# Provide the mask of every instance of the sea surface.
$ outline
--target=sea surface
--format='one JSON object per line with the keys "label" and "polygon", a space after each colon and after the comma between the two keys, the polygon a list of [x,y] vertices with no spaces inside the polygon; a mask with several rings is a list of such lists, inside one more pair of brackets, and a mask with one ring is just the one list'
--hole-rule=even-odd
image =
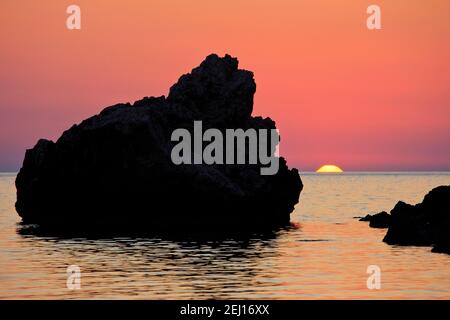
{"label": "sea surface", "polygon": [[[428,191],[434,187],[450,183],[450,173],[385,173],[301,174],[304,186],[300,201],[291,217],[294,226],[267,234],[255,234],[244,237],[233,236],[208,239],[156,236],[133,238],[122,237],[99,239],[47,237],[21,234],[20,219],[14,208],[15,197],[14,174],[2,173],[0,177],[0,299],[74,299],[78,298],[97,299],[115,298],[132,299],[390,299],[450,299],[450,255],[433,253],[430,247],[390,246],[382,242],[386,229],[370,229],[366,223],[357,221],[354,217],[391,209],[399,199],[411,203],[420,202]],[[81,287],[78,291],[67,288],[67,268],[71,264],[81,269]],[[368,265],[377,265],[381,271],[381,289],[367,289]]]}

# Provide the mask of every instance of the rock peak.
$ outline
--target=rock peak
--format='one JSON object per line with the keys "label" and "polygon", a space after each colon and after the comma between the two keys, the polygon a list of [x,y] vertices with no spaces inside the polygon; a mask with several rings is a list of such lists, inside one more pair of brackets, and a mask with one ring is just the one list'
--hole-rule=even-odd
{"label": "rock peak", "polygon": [[203,113],[206,117],[211,118],[219,119],[232,117],[238,119],[244,119],[251,115],[253,108],[253,99],[256,89],[256,84],[253,77],[253,73],[249,71],[238,69],[238,59],[234,58],[227,54],[222,58],[215,54],[210,54],[199,66],[195,68],[189,73],[184,75],[179,78],[178,82],[171,87],[167,100],[171,103],[181,104],[189,108],[195,112]]}

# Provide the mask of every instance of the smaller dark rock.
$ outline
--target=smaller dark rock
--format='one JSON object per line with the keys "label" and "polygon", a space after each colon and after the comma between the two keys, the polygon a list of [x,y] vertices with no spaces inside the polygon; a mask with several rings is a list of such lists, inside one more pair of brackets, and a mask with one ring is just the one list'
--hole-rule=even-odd
{"label": "smaller dark rock", "polygon": [[[372,216],[373,215],[367,214],[366,216],[359,219],[359,221],[363,221],[366,222],[371,220]],[[359,218],[358,216],[357,218]]]}
{"label": "smaller dark rock", "polygon": [[387,212],[383,211],[379,213],[372,216],[370,222],[369,221],[369,226],[373,228],[388,228],[390,224],[391,218],[391,217]]}
{"label": "smaller dark rock", "polygon": [[382,212],[372,215],[369,214],[358,220],[361,221],[367,221],[369,222],[369,226],[373,228],[388,228],[390,224],[391,217],[387,212],[383,211]]}
{"label": "smaller dark rock", "polygon": [[426,195],[421,203],[414,205],[407,204],[401,201],[391,210],[391,224],[383,241],[389,244],[406,245],[429,246],[434,245],[433,252],[437,252],[450,253],[450,186],[441,186],[432,190]]}
{"label": "smaller dark rock", "polygon": [[392,217],[392,224],[387,233],[383,241],[389,244],[405,245],[428,246],[432,245],[433,241],[429,223],[427,215],[415,206],[406,203],[400,200],[391,211]]}

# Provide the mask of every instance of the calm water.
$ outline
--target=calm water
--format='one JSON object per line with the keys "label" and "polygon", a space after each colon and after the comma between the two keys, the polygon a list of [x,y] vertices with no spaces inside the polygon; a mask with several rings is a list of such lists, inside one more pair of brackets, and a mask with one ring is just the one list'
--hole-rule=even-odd
{"label": "calm water", "polygon": [[[422,200],[425,193],[435,186],[450,183],[450,173],[434,173],[430,174],[360,174],[326,175],[307,174],[302,176],[305,187],[298,205],[290,220],[300,223],[297,228],[278,231],[271,235],[254,235],[246,239],[197,240],[193,239],[173,240],[164,238],[64,239],[17,234],[20,219],[14,211],[15,191],[13,174],[0,174],[0,298],[84,298],[195,299],[212,298],[222,299],[249,298],[254,299],[405,298],[410,299],[429,298],[450,299],[450,255],[431,253],[429,247],[406,247],[388,246],[381,241],[386,231],[369,228],[366,223],[357,221],[352,217],[391,209],[399,199],[414,203]],[[66,269],[68,265],[78,265],[82,271],[81,290],[69,291],[66,286]],[[380,266],[382,288],[378,290],[367,290],[367,266],[373,264]]]}

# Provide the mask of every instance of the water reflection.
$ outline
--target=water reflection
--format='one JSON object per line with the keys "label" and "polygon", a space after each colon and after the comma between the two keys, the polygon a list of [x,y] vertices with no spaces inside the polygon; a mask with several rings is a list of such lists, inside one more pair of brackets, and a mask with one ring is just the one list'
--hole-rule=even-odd
{"label": "water reflection", "polygon": [[[82,282],[83,290],[68,293],[76,297],[94,297],[98,294],[104,296],[106,291],[113,297],[125,292],[142,297],[153,298],[226,298],[230,292],[234,298],[238,291],[244,297],[248,293],[261,294],[261,278],[268,279],[276,277],[276,270],[272,267],[280,254],[277,247],[279,237],[285,237],[296,228],[282,228],[277,230],[255,233],[213,234],[209,233],[177,234],[158,233],[145,237],[121,237],[103,238],[98,235],[76,238],[69,236],[51,236],[35,226],[18,224],[17,231],[35,251],[45,258],[41,260],[41,269],[54,270],[56,261],[62,269],[66,265],[77,264],[82,270]],[[60,292],[64,295],[68,294],[67,290]]]}
{"label": "water reflection", "polygon": [[[0,298],[29,299],[113,298],[162,299],[228,298],[233,299],[404,299],[450,299],[450,255],[432,253],[429,247],[404,247],[390,246],[382,242],[386,230],[370,228],[352,217],[391,209],[399,199],[412,204],[421,201],[425,193],[435,186],[449,183],[450,174],[435,173],[431,174],[346,174],[337,176],[303,175],[305,187],[300,203],[292,214],[290,219],[301,222],[295,228],[279,229],[272,232],[228,235],[219,234],[201,235],[177,233],[176,236],[159,233],[139,235],[106,235],[88,236],[47,233],[30,226],[18,224],[20,220],[14,209],[15,194],[14,175],[0,177]],[[367,265],[379,265],[382,272],[382,290],[367,290]],[[79,265],[82,273],[81,290],[69,291],[66,286],[68,265]]]}

